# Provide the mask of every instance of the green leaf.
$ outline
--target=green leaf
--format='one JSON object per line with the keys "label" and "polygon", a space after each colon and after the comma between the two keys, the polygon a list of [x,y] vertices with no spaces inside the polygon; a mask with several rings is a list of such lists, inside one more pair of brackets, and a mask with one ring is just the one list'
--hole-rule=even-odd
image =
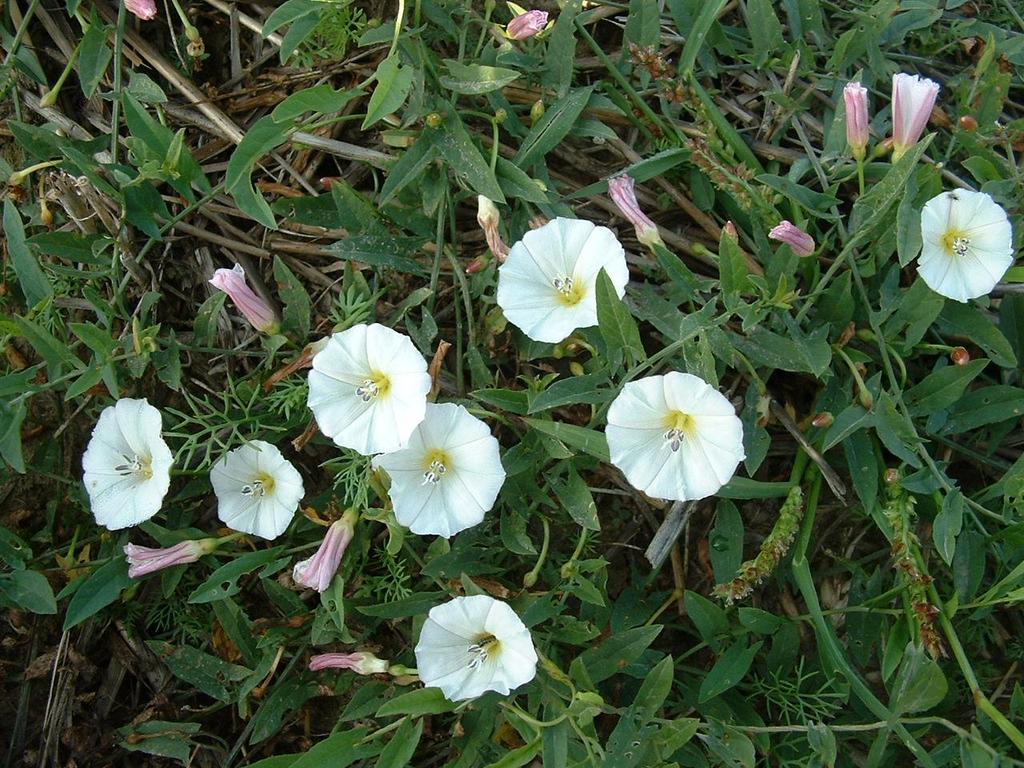
{"label": "green leaf", "polygon": [[904,400],[912,416],[926,416],[949,407],[959,400],[968,386],[983,370],[988,364],[987,359],[971,360],[965,365],[950,365],[933,372],[904,393]]}
{"label": "green leaf", "polygon": [[915,203],[919,187],[917,174],[911,174],[908,178],[906,190],[899,204],[897,211],[897,253],[900,266],[903,267],[910,263],[920,252],[923,244],[921,228],[921,207]]}
{"label": "green leaf", "polygon": [[597,531],[601,529],[595,502],[587,484],[571,464],[567,463],[567,474],[565,479],[553,482],[553,488],[557,496],[574,521],[583,528],[588,530]]}
{"label": "green leaf", "polygon": [[289,0],[276,8],[267,19],[261,31],[263,38],[268,36],[282,27],[310,14],[317,12],[321,7],[319,3],[314,0]]}
{"label": "green leaf", "polygon": [[855,202],[851,214],[849,230],[852,234],[842,251],[848,252],[874,236],[875,230],[889,215],[893,206],[903,197],[909,177],[916,171],[918,162],[930,144],[933,137],[933,133],[917,144],[895,163],[882,179],[871,187]]}
{"label": "green leaf", "polygon": [[741,294],[750,290],[749,267],[741,249],[736,239],[732,237],[723,229],[719,242],[718,261],[719,277],[721,290],[728,301],[735,302]]}
{"label": "green leaf", "polygon": [[292,764],[291,768],[345,768],[355,762],[372,756],[378,753],[380,747],[374,743],[366,744],[359,743],[369,734],[366,728],[357,728],[336,733],[315,745]]}
{"label": "green leaf", "polygon": [[827,370],[831,360],[831,348],[828,343],[828,326],[821,326],[807,336],[801,337],[794,333],[784,336],[759,326],[755,328],[746,336],[730,334],[738,349],[756,364],[786,371],[808,373],[820,376]]}
{"label": "green leaf", "polygon": [[392,168],[380,192],[379,203],[382,207],[410,183],[421,179],[424,171],[437,155],[437,139],[439,134],[435,131],[425,131],[416,140],[402,155]]}
{"label": "green leaf", "polygon": [[10,198],[4,200],[3,228],[7,243],[7,249],[20,287],[30,309],[53,295],[53,289],[48,279],[28,247],[25,230],[19,212]]}
{"label": "green leaf", "polygon": [[756,179],[770,188],[782,193],[786,199],[798,204],[808,213],[817,218],[833,220],[837,217],[829,210],[838,203],[838,199],[833,195],[815,191],[796,183],[789,178],[770,174],[759,174]]}
{"label": "green leaf", "polygon": [[708,34],[728,0],[705,0],[700,4],[700,11],[693,23],[686,32],[686,41],[677,63],[680,79],[685,81],[690,78],[698,54],[705,43]]}
{"label": "green leaf", "polygon": [[541,161],[548,152],[561,143],[579,119],[589,100],[593,90],[593,86],[572,91],[566,98],[558,101],[548,109],[522,142],[513,162],[521,168],[527,169],[535,163]]}
{"label": "green leaf", "polygon": [[228,163],[225,175],[225,188],[233,196],[240,209],[268,228],[276,230],[276,222],[268,204],[252,185],[251,176],[257,162],[265,155],[285,142],[294,129],[293,125],[275,122],[272,116],[268,115],[258,120],[246,133],[242,141],[235,149]]}
{"label": "green leaf", "polygon": [[402,65],[397,55],[393,54],[379,63],[375,76],[377,83],[370,98],[365,119],[360,129],[365,130],[386,116],[398,110],[407,98],[412,86],[414,74],[414,68]]}
{"label": "green leaf", "polygon": [[78,75],[84,96],[88,98],[92,96],[100,82],[112,58],[112,52],[106,42],[109,28],[99,21],[98,17],[93,13],[91,23],[82,37],[79,50]]}
{"label": "green leaf", "polygon": [[584,651],[579,657],[594,683],[598,683],[616,674],[626,666],[637,660],[641,655],[659,635],[663,627],[659,625],[650,625],[631,629],[615,633],[598,646]]}
{"label": "green leaf", "polygon": [[499,155],[497,159],[496,170],[496,177],[507,198],[511,199],[518,198],[526,202],[541,204],[548,204],[549,200],[544,185],[531,177],[515,164]]}
{"label": "green leaf", "polygon": [[412,758],[420,741],[424,725],[424,719],[420,718],[414,721],[406,720],[399,728],[388,744],[382,751],[376,764],[375,768],[403,768],[411,763]]}
{"label": "green leaf", "polygon": [[176,760],[184,766],[189,765],[191,755],[196,748],[196,742],[191,738],[201,730],[202,726],[199,722],[174,722],[155,720],[151,720],[135,725],[130,724],[117,730],[118,746],[128,752],[138,752]]}
{"label": "green leaf", "polygon": [[337,112],[344,108],[354,97],[361,96],[363,92],[357,89],[345,90],[335,89],[326,84],[322,84],[292,93],[277,105],[270,114],[272,120],[279,123],[291,122],[308,112],[312,112],[320,114],[329,114]]}
{"label": "green leaf", "polygon": [[698,697],[698,702],[703,703],[731,689],[741,681],[748,671],[755,655],[763,644],[761,640],[748,648],[745,640],[738,640],[731,645],[718,659],[710,671],[704,678],[701,684]]}
{"label": "green leaf", "polygon": [[674,677],[674,662],[672,656],[667,656],[656,665],[652,669],[642,683],[633,701],[633,705],[645,719],[653,719],[671,691]]}
{"label": "green leaf", "polygon": [[429,268],[411,258],[426,242],[424,238],[387,235],[360,235],[339,240],[324,249],[328,253],[335,255],[344,260],[359,262],[376,268],[389,268],[404,273],[425,276],[429,274]]}
{"label": "green leaf", "polygon": [[728,500],[721,500],[716,507],[715,523],[708,537],[709,553],[716,582],[720,584],[728,582],[734,578],[743,559],[744,528],[743,521],[735,504]]}
{"label": "green leaf", "polygon": [[44,575],[36,571],[28,570],[17,570],[9,573],[0,574],[0,602],[8,606],[25,610],[38,614],[52,615],[57,613],[57,605],[52,588]]}
{"label": "green leaf", "polygon": [[1019,418],[1024,414],[1024,389],[1002,385],[996,385],[972,391],[960,399],[950,410],[949,418],[940,430],[943,435],[956,434],[991,424]]}
{"label": "green leaf", "polygon": [[741,500],[776,498],[786,497],[793,486],[787,482],[775,482],[757,481],[752,479],[734,476],[729,482],[718,491],[715,495],[721,498]]}
{"label": "green leaf", "polygon": [[659,42],[660,28],[660,4],[649,0],[630,0],[629,9],[624,34],[623,57],[628,56],[628,44],[634,44],[643,48],[651,47],[656,49]]}
{"label": "green leaf", "polygon": [[936,549],[946,564],[951,566],[956,547],[956,540],[962,529],[965,501],[962,493],[958,490],[954,490],[947,493],[944,497],[942,507],[933,522],[932,535]]}
{"label": "green leaf", "polygon": [[524,421],[531,427],[562,442],[567,446],[584,452],[604,462],[610,462],[610,456],[606,439],[604,434],[595,430],[566,423],[537,419],[528,418]]}
{"label": "green leaf", "polygon": [[532,741],[519,748],[509,751],[503,757],[498,760],[488,764],[485,768],[521,768],[529,763],[540,753],[543,742],[541,737],[537,737]]}
{"label": "green leaf", "polygon": [[425,592],[415,594],[409,597],[394,601],[368,606],[356,606],[356,610],[365,615],[386,619],[402,618],[424,614],[431,608],[449,597],[445,592]]}
{"label": "green leaf", "polygon": [[128,563],[120,554],[84,578],[84,582],[77,589],[72,597],[67,609],[63,626],[64,631],[71,629],[92,616],[115,601],[124,589],[132,583],[128,575]]}
{"label": "green leaf", "polygon": [[175,676],[214,699],[225,702],[231,702],[236,694],[227,683],[242,681],[252,675],[253,671],[245,667],[226,662],[217,657],[186,645],[175,647],[168,643],[160,641],[146,641],[149,646],[161,659]]}
{"label": "green leaf", "polygon": [[907,644],[902,656],[903,660],[893,683],[890,698],[890,708],[894,716],[926,711],[937,705],[945,698],[948,688],[946,679],[939,665],[926,653],[922,647],[912,642]]}
{"label": "green leaf", "polygon": [[455,108],[451,107],[436,135],[436,145],[438,150],[448,163],[450,169],[463,179],[468,187],[474,192],[489,198],[498,203],[505,203],[505,198],[494,174],[459,117]]}
{"label": "green leaf", "polygon": [[238,584],[239,579],[244,575],[254,572],[258,568],[268,565],[281,555],[283,547],[279,546],[271,549],[247,553],[230,561],[216,570],[198,587],[189,595],[188,603],[207,603],[233,596],[239,592],[241,588]]}
{"label": "green leaf", "polygon": [[382,704],[377,711],[377,717],[386,717],[398,715],[406,715],[417,716],[442,713],[454,710],[457,705],[447,700],[438,688],[422,688],[398,696]]}
{"label": "green leaf", "polygon": [[720,637],[728,633],[729,629],[729,621],[725,612],[721,607],[694,591],[688,590],[685,594],[685,604],[687,615],[695,626],[702,640],[714,649],[718,648],[720,644]]}
{"label": "green leaf", "polygon": [[274,273],[278,291],[284,305],[282,326],[284,331],[293,333],[301,340],[305,340],[309,334],[311,303],[307,292],[301,281],[296,278],[280,256],[274,256]]}
{"label": "green leaf", "polygon": [[[528,392],[528,414],[532,414],[553,408],[570,405],[602,403],[610,401],[614,396],[614,392],[610,389],[608,377],[595,373],[558,380],[540,392]],[[473,395],[480,395],[481,390]]]}
{"label": "green leaf", "polygon": [[582,8],[582,0],[567,0],[561,8],[552,30],[545,59],[546,66],[542,79],[543,86],[554,90],[558,99],[562,99],[569,90],[572,80],[574,64],[576,57],[576,30],[575,21]]}
{"label": "green leaf", "polygon": [[1017,360],[1011,345],[998,327],[979,310],[973,306],[950,301],[946,302],[936,322],[936,326],[942,333],[963,337],[970,343],[979,346],[1000,367],[1013,369],[1017,367]]}
{"label": "green leaf", "polygon": [[26,470],[23,453],[21,434],[21,426],[27,414],[27,409],[24,401],[20,400],[12,404],[0,400],[0,455],[9,466],[20,474],[24,474]]}
{"label": "green leaf", "polygon": [[520,73],[514,69],[476,64],[464,64],[452,59],[444,59],[444,64],[451,75],[441,75],[439,79],[442,86],[460,94],[477,95],[497,90],[511,83],[519,77]]}
{"label": "green leaf", "polygon": [[755,53],[754,60],[755,66],[759,67],[767,62],[769,56],[776,55],[785,45],[781,25],[775,13],[771,0],[747,0],[744,6],[747,26]]}
{"label": "green leaf", "polygon": [[606,271],[602,268],[598,275],[596,283],[596,299],[598,324],[602,336],[610,351],[621,349],[630,366],[634,366],[646,358],[636,322],[623,301],[618,295],[612,282]]}

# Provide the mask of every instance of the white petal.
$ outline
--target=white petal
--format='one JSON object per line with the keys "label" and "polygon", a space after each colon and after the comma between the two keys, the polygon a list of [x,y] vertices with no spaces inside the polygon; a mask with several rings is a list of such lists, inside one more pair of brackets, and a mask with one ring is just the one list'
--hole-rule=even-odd
{"label": "white petal", "polygon": [[[97,523],[113,530],[129,527],[148,520],[159,511],[170,484],[170,470],[174,459],[161,434],[162,423],[159,411],[143,399],[124,398],[103,409],[83,458],[83,479]],[[138,461],[139,472],[127,472],[123,466]]]}
{"label": "white petal", "polygon": [[[425,360],[408,337],[379,324],[355,326],[332,336],[324,347],[312,358],[313,369],[310,373],[308,403],[322,432],[340,445],[368,455],[396,450],[404,445],[415,426],[422,420],[431,383]],[[366,380],[385,375],[389,382],[388,391],[365,401],[355,392]]]}
{"label": "white petal", "polygon": [[[653,497],[676,500],[697,500],[714,494],[732,477],[740,461],[744,458],[742,424],[729,401],[715,389],[698,377],[673,371],[663,376],[653,376],[627,383],[609,408],[606,432],[612,464],[622,471],[631,485]],[[666,436],[676,412],[689,416],[693,423],[681,438],[675,452]]]}
{"label": "white petal", "polygon": [[[557,218],[544,226],[526,233],[521,240],[513,245],[506,261],[499,269],[497,300],[508,320],[534,340],[552,343],[560,342],[576,329],[596,325],[596,278],[602,266],[607,270],[621,298],[629,278],[623,249],[611,231],[582,220]],[[573,307],[563,304],[554,281],[570,278],[581,299]]]}
{"label": "white petal", "polygon": [[[230,451],[219,459],[211,470],[210,479],[218,500],[218,518],[234,530],[273,540],[287,529],[304,494],[302,476],[273,444],[257,440]],[[243,488],[263,481],[266,489],[263,495],[243,494]]]}
{"label": "white petal", "polygon": [[[493,506],[505,479],[505,472],[501,464],[499,446],[486,424],[458,404],[429,404],[425,405],[425,417],[413,432],[406,448],[374,458],[373,465],[387,471],[391,479],[390,496],[398,522],[418,534],[448,537],[479,523]],[[439,454],[445,456],[445,472],[436,483],[426,482],[425,476],[433,456]]]}

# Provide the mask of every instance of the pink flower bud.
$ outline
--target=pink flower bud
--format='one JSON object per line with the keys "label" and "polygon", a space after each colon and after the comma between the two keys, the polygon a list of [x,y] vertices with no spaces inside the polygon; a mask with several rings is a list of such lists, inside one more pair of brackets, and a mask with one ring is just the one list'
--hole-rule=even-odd
{"label": "pink flower bud", "polygon": [[631,176],[623,174],[609,179],[608,184],[609,195],[623,216],[628,219],[635,229],[637,238],[642,244],[652,247],[656,244],[663,245],[657,226],[641,209],[637,201],[635,193],[635,181]]}
{"label": "pink flower bud", "polygon": [[322,593],[329,587],[337,571],[343,556],[354,535],[355,513],[346,513],[341,519],[335,522],[329,527],[322,543],[314,555],[296,564],[293,569],[293,579],[297,583]]}
{"label": "pink flower bud", "polygon": [[918,142],[927,124],[939,92],[939,85],[932,80],[901,73],[893,75],[892,88],[893,135],[893,157],[896,161],[911,147]]}
{"label": "pink flower bud", "polygon": [[169,567],[196,562],[199,558],[213,550],[216,540],[211,538],[201,540],[186,540],[168,548],[150,548],[128,543],[123,549],[130,567],[128,572],[129,578],[137,578]]}
{"label": "pink flower bud", "polygon": [[157,9],[155,4],[155,0],[124,0],[125,8],[141,20],[146,21],[153,19],[157,13]]}
{"label": "pink flower bud", "polygon": [[247,285],[243,268],[239,265],[235,265],[233,269],[217,269],[209,282],[214,287],[227,293],[238,308],[254,328],[269,335],[276,333],[279,329],[279,319],[275,310]]}
{"label": "pink flower bud", "polygon": [[484,232],[489,248],[500,263],[504,262],[510,250],[501,237],[498,227],[500,222],[500,214],[493,201],[482,195],[478,195],[478,204],[477,222]]}
{"label": "pink flower bud", "polygon": [[811,236],[787,220],[783,220],[768,233],[769,238],[789,245],[793,252],[802,257],[810,256],[815,250],[815,242]]}
{"label": "pink flower bud", "polygon": [[548,13],[543,11],[535,10],[531,10],[514,18],[506,27],[506,33],[509,38],[517,40],[522,40],[533,36],[542,31],[547,23],[548,17]]}
{"label": "pink flower bud", "polygon": [[355,652],[351,653],[329,653],[316,655],[310,658],[309,669],[314,672],[326,669],[348,669],[361,675],[382,674],[387,673],[390,665],[388,661],[379,658],[368,652]]}
{"label": "pink flower bud", "polygon": [[859,82],[851,82],[844,87],[844,96],[846,117],[847,141],[853,152],[855,158],[859,160],[863,159],[869,138],[867,91]]}

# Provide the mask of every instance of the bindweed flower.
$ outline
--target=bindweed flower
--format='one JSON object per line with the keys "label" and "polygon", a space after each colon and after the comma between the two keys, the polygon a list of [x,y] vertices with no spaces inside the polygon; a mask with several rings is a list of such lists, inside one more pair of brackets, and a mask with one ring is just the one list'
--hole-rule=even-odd
{"label": "bindweed flower", "polygon": [[850,82],[844,88],[844,92],[847,138],[848,143],[856,160],[863,160],[869,139],[868,94],[867,90],[858,82]]}
{"label": "bindweed flower", "polygon": [[536,341],[556,343],[565,339],[577,328],[593,326],[597,323],[596,298],[596,283],[599,272],[604,267],[620,299],[624,295],[629,276],[623,248],[610,230],[579,219],[557,218],[527,233],[513,245],[507,260],[498,270],[497,302],[508,320]]}
{"label": "bindweed flower", "polygon": [[388,672],[390,665],[388,661],[377,657],[373,654],[368,652],[354,652],[350,653],[328,653],[312,656],[309,663],[309,670],[314,672],[326,669],[346,669],[361,675],[384,674]]}
{"label": "bindweed flower", "polygon": [[1012,229],[1005,211],[986,193],[963,190],[942,192],[927,202],[921,212],[922,250],[918,262],[918,272],[926,284],[937,293],[953,300],[963,302],[989,293],[1013,263]]}
{"label": "bindweed flower", "polygon": [[161,434],[161,413],[144,399],[130,399],[124,398],[102,411],[82,460],[84,473],[83,479],[90,501],[90,505],[97,523],[111,530],[126,528],[148,520],[158,512],[170,485],[170,473],[173,457]]}
{"label": "bindweed flower", "polygon": [[271,541],[286,530],[304,493],[303,482],[300,474],[275,446],[263,441],[255,440],[229,452],[220,458],[211,470],[210,479],[218,500],[218,518],[233,530],[255,535]]}
{"label": "bindweed flower", "polygon": [[353,537],[357,513],[347,512],[343,517],[330,525],[322,543],[314,555],[296,564],[293,569],[293,580],[297,583],[321,593],[327,589],[333,580],[345,552]]}
{"label": "bindweed flower", "polygon": [[199,540],[186,540],[167,548],[150,548],[129,543],[124,546],[123,551],[129,564],[128,577],[137,578],[174,566],[196,562],[203,556],[210,553],[216,547],[217,539],[210,538]]}
{"label": "bindweed flower", "polygon": [[896,73],[892,79],[893,159],[897,160],[919,141],[928,122],[940,88],[938,84],[931,80],[903,73]]}
{"label": "bindweed flower", "polygon": [[816,247],[815,242],[811,236],[787,220],[783,220],[769,232],[768,238],[787,244],[798,256],[803,257],[812,255]]}
{"label": "bindweed flower", "polygon": [[391,478],[390,496],[398,522],[420,535],[438,535],[447,538],[482,521],[495,502],[506,475],[501,463],[498,443],[487,425],[460,405],[428,403],[425,418],[414,430],[405,449],[374,458],[374,466],[385,469]]}
{"label": "bindweed flower", "polygon": [[124,7],[142,21],[152,20],[157,15],[157,9],[155,4],[155,0],[124,0]]}
{"label": "bindweed flower", "polygon": [[243,268],[238,264],[231,269],[217,269],[209,282],[214,287],[228,294],[232,300],[253,327],[259,331],[271,335],[278,332],[280,325],[279,319],[274,309],[248,286]]}
{"label": "bindweed flower", "polygon": [[326,346],[313,357],[309,381],[308,404],[322,432],[340,446],[352,449],[364,455],[391,452],[403,447],[416,426],[424,419],[427,395],[432,385],[426,362],[409,337],[379,324],[361,324],[332,335]]}
{"label": "bindweed flower", "polygon": [[510,39],[521,40],[534,36],[543,30],[548,20],[548,13],[540,10],[532,10],[517,16],[506,25],[506,34]]}
{"label": "bindweed flower", "polygon": [[655,498],[684,501],[702,499],[715,493],[730,480],[744,455],[742,424],[728,399],[699,377],[687,373],[671,372],[665,375],[651,376],[628,382],[612,403],[608,413],[606,432],[612,464],[619,468],[633,487]]}
{"label": "bindweed flower", "polygon": [[503,695],[534,678],[538,659],[529,631],[511,607],[486,595],[477,595],[457,598],[431,609],[423,626],[415,651],[419,676],[425,686],[439,688],[449,701],[458,701],[475,698],[488,691],[495,691]]}
{"label": "bindweed flower", "polygon": [[482,195],[478,195],[478,205],[477,222],[484,232],[486,240],[490,249],[499,263],[505,260],[509,252],[509,248],[503,240],[498,229],[500,221],[500,214],[493,201]]}
{"label": "bindweed flower", "polygon": [[634,226],[637,238],[641,243],[649,247],[656,245],[664,245],[657,226],[641,209],[635,196],[635,181],[631,176],[623,174],[609,179],[608,184],[609,195],[622,215]]}

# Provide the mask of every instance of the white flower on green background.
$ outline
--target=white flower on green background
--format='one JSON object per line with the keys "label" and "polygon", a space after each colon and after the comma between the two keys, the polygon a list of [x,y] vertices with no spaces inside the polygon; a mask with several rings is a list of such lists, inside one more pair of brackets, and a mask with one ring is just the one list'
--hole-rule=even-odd
{"label": "white flower on green background", "polygon": [[609,408],[606,431],[612,463],[622,471],[632,486],[655,498],[684,501],[702,499],[715,493],[731,479],[744,455],[742,424],[729,400],[701,378],[687,373],[671,372],[665,375],[651,376],[627,383]]}
{"label": "white flower on green background", "polygon": [[84,473],[83,479],[96,522],[111,530],[126,528],[148,520],[158,512],[169,487],[173,457],[161,434],[162,424],[161,413],[146,400],[123,398],[102,411],[82,460]]}
{"label": "white flower on green background", "polygon": [[620,300],[624,294],[629,277],[623,248],[611,230],[580,219],[557,218],[543,226],[528,232],[513,246],[498,275],[497,300],[507,319],[535,341],[555,343],[565,340],[575,329],[597,325],[596,284],[600,269],[605,269]]}
{"label": "white flower on green background", "polygon": [[464,407],[453,404],[427,404],[425,418],[413,432],[405,449],[374,458],[374,466],[386,470],[391,480],[389,493],[398,522],[418,534],[449,537],[460,531],[480,523],[493,506],[506,475],[501,463],[499,445],[486,423],[470,414]]}
{"label": "white flower on green background", "polygon": [[529,631],[511,607],[486,595],[477,595],[457,598],[431,609],[423,626],[415,651],[418,675],[425,686],[439,688],[449,701],[459,701],[478,697],[490,690],[503,695],[533,679],[538,658]]}
{"label": "white flower on green background", "polygon": [[995,286],[1013,263],[1012,229],[1005,211],[988,194],[965,190],[946,191],[928,201],[921,213],[922,250],[918,260],[918,273],[927,285],[942,296],[961,302],[988,294]]}
{"label": "white flower on green background", "polygon": [[304,494],[303,482],[300,474],[275,446],[263,441],[255,440],[229,452],[219,459],[211,470],[210,478],[218,500],[218,517],[228,528],[272,540],[282,534],[288,526]]}
{"label": "white flower on green background", "polygon": [[308,404],[321,431],[339,445],[368,456],[400,449],[424,416],[427,395],[431,387],[426,361],[408,337],[380,324],[361,324],[332,335],[324,348],[314,355],[309,380]]}

